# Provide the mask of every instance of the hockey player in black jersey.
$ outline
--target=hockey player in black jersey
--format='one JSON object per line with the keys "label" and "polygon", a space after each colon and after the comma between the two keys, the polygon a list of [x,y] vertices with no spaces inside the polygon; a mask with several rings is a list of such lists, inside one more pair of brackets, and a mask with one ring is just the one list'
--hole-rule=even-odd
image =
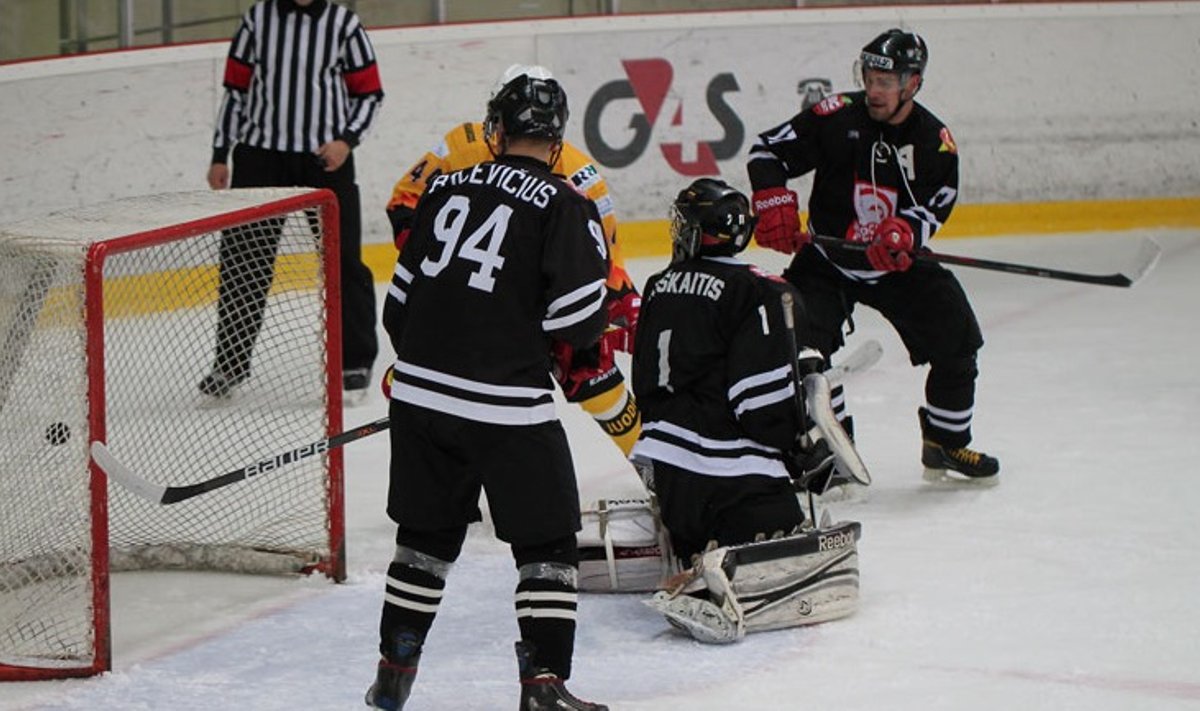
{"label": "hockey player in black jersey", "polygon": [[[398,260],[385,304],[383,322],[396,353],[390,403],[391,462],[388,514],[397,525],[395,557],[389,566],[380,629],[381,662],[365,701],[374,708],[401,709],[411,690],[425,638],[434,622],[450,568],[460,553],[470,522],[481,520],[478,501],[481,489],[487,496],[496,536],[510,544],[518,573],[515,594],[522,709],[607,709],[573,697],[563,684],[570,675],[575,636],[578,556],[575,533],[580,530],[579,494],[565,432],[556,418],[549,352],[556,341],[581,350],[597,342],[606,324],[605,284],[609,269],[607,246],[595,205],[548,169],[560,148],[568,113],[566,96],[557,82],[520,75],[489,100],[485,129],[497,159],[434,178],[417,204],[410,238]],[[453,698],[428,703],[453,708]]]}
{"label": "hockey player in black jersey", "polygon": [[[854,305],[861,303],[878,310],[900,334],[914,365],[929,364],[924,405],[917,411],[923,435],[922,459],[929,481],[946,478],[948,469],[977,482],[994,482],[1000,466],[997,459],[969,448],[977,374],[977,352],[983,343],[980,327],[961,284],[951,272],[934,263],[913,264],[912,253],[925,248],[950,215],[958,194],[958,149],[948,127],[914,99],[923,82],[929,52],[923,39],[914,33],[892,28],[864,46],[859,59],[864,91],[833,95],[762,134],[751,149],[748,166],[758,224],[756,238],[760,245],[795,255],[784,275],[803,295],[814,345],[828,358],[844,344],[842,328],[850,321]],[[797,195],[786,187],[787,181],[815,170],[806,231],[799,223]],[[839,249],[811,241],[811,233],[868,244],[865,253]]]}
{"label": "hockey player in black jersey", "polygon": [[[633,452],[633,458],[653,461],[653,483],[675,555],[686,563],[712,540],[721,545],[750,542],[759,534],[788,533],[805,522],[788,469],[788,458],[800,431],[780,296],[791,288],[786,282],[734,257],[749,241],[754,223],[746,197],[720,180],[703,177],[681,192],[673,207],[673,261],[667,269],[650,277],[643,290],[643,304],[633,360],[633,385],[643,413],[643,433]],[[810,350],[809,368],[819,369],[820,355]]]}
{"label": "hockey player in black jersey", "polygon": [[[643,429],[632,456],[648,469],[675,556],[689,568],[689,585],[656,595],[651,604],[695,638],[708,642],[733,642],[749,630],[792,626],[848,615],[857,601],[857,523],[834,529],[804,532],[805,515],[797,499],[795,478],[806,481],[814,447],[803,435],[810,427],[797,399],[797,375],[808,374],[824,383],[823,360],[818,352],[797,343],[784,310],[803,311],[791,284],[735,257],[749,243],[754,223],[746,197],[720,180],[702,177],[680,193],[673,205],[672,236],[674,247],[672,264],[646,282],[633,362],[633,386],[643,412]],[[765,596],[745,586],[765,583],[772,592]],[[826,400],[826,423],[841,434]]]}

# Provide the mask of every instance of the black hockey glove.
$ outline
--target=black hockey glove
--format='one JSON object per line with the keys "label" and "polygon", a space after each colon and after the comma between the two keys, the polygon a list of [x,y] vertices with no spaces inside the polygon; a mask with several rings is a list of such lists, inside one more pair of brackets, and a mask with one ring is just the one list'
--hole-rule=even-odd
{"label": "black hockey glove", "polygon": [[824,439],[820,439],[805,448],[798,445],[785,455],[785,464],[797,491],[807,491],[817,495],[823,494],[828,487],[834,470],[834,455]]}

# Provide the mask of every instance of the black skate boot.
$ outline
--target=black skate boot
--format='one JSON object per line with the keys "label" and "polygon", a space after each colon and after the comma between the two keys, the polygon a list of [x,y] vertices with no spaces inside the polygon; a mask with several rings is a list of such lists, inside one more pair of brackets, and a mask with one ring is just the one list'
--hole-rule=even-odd
{"label": "black skate boot", "polygon": [[410,693],[415,679],[420,654],[418,653],[395,664],[385,659],[381,659],[378,666],[376,679],[365,694],[365,702],[367,706],[386,711],[401,711]]}
{"label": "black skate boot", "polygon": [[565,687],[564,680],[549,670],[532,668],[532,648],[527,642],[517,642],[515,646],[519,664],[521,683],[521,693],[519,711],[552,711],[556,710],[599,711],[608,711],[608,706],[583,701],[572,695]]}
{"label": "black skate boot", "polygon": [[973,482],[988,485],[998,483],[999,464],[998,459],[966,447],[950,448],[926,439],[923,443],[921,460],[925,468],[924,478],[929,482],[954,481],[947,474],[948,470],[961,474]]}
{"label": "black skate boot", "polygon": [[376,679],[366,693],[365,700],[366,706],[387,711],[400,711],[409,697],[417,672],[424,636],[410,629],[403,628],[392,632],[392,643],[380,648],[386,652],[378,665]]}
{"label": "black skate boot", "polygon": [[198,388],[203,394],[219,398],[224,398],[229,396],[231,390],[249,377],[249,370],[242,370],[236,373],[229,373],[215,368],[199,382]]}

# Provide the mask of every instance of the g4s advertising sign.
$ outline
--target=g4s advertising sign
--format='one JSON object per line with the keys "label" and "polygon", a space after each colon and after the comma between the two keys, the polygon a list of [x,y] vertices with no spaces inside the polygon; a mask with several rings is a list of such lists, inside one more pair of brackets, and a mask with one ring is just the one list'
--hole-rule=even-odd
{"label": "g4s advertising sign", "polygon": [[[652,137],[660,120],[669,122],[669,126],[681,128],[684,120],[683,102],[697,100],[691,96],[680,98],[668,118],[665,111],[675,71],[668,59],[644,59],[620,60],[627,77],[610,81],[600,86],[588,101],[584,115],[583,134],[588,151],[599,164],[611,168],[623,168],[639,160],[651,146]],[[717,161],[733,158],[742,151],[745,135],[744,123],[726,100],[726,95],[741,90],[733,73],[723,72],[712,76],[707,83],[704,99],[709,112],[724,134],[711,140],[701,140],[686,149],[682,142],[660,142],[656,147],[671,169],[682,176],[703,176],[720,174]],[[629,111],[630,99],[635,99],[638,110],[629,115],[626,124],[632,135],[621,145],[613,145],[619,138],[605,133],[601,126],[619,125],[621,121],[603,120],[607,112]]]}

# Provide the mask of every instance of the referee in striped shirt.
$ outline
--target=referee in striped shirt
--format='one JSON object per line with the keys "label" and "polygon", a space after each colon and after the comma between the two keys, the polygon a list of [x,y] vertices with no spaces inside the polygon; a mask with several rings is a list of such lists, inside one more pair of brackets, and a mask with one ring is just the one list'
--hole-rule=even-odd
{"label": "referee in striped shirt", "polygon": [[[340,209],[340,232],[343,386],[346,391],[365,390],[377,352],[375,295],[372,275],[361,258],[361,207],[352,151],[376,119],[384,97],[374,51],[364,28],[354,12],[327,0],[260,0],[246,12],[231,44],[224,75],[225,94],[214,132],[212,162],[206,179],[212,189],[299,186],[331,189],[337,196]],[[249,376],[251,353],[261,327],[265,298],[271,282],[279,237],[277,229],[257,230],[257,236],[227,232],[222,235],[217,345],[213,369],[198,386],[205,394],[222,397]],[[233,173],[227,165],[232,150]]]}

